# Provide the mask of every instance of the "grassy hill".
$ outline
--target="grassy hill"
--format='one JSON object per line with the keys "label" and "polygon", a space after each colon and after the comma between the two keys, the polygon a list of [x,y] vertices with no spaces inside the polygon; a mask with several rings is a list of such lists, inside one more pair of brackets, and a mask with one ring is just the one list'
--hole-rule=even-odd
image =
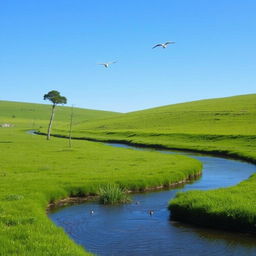
{"label": "grassy hill", "polygon": [[138,130],[147,132],[151,131],[153,132],[203,134],[227,134],[232,135],[243,134],[249,135],[256,134],[256,94],[249,94],[251,95],[246,95],[222,98],[196,101],[178,104],[159,107],[140,111],[132,112],[103,120],[99,120],[88,122],[81,122],[75,126],[75,130],[83,132],[91,129],[101,131],[109,130],[113,131],[120,130]]}
{"label": "grassy hill", "polygon": [[[120,141],[135,144],[140,144],[170,148],[177,149],[189,149],[199,151],[209,152],[234,156],[254,161],[256,154],[255,146],[256,142],[256,94],[249,94],[224,98],[203,100],[160,107],[115,116],[107,119],[95,120],[88,122],[80,122],[75,125],[73,131],[73,136],[100,140],[105,141]],[[54,133],[63,135],[67,133],[67,129],[62,126],[54,130]]]}
{"label": "grassy hill", "polygon": [[[36,128],[47,125],[49,121],[51,110],[51,105],[47,104],[42,104],[26,103],[7,101],[0,101],[0,123],[10,123],[26,127],[31,126]],[[85,123],[93,120],[109,118],[120,115],[120,113],[105,111],[94,110],[78,108],[74,108],[74,123],[78,120]],[[71,107],[57,106],[56,111],[54,126],[57,127],[60,125],[64,126],[69,123],[71,112]]]}

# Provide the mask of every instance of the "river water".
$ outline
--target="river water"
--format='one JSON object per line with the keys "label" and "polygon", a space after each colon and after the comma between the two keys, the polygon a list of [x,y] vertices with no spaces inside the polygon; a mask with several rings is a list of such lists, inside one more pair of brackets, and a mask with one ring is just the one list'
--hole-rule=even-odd
{"label": "river water", "polygon": [[[140,255],[201,256],[256,256],[256,236],[248,234],[243,234],[197,227],[169,220],[170,214],[167,208],[168,201],[174,197],[177,192],[197,189],[204,190],[213,189],[235,185],[241,181],[246,179],[252,174],[256,172],[256,166],[252,164],[240,161],[200,154],[179,151],[179,152],[163,150],[159,152],[170,154],[180,154],[189,156],[200,160],[203,164],[203,174],[201,178],[193,182],[182,187],[163,191],[136,194],[132,195],[132,203],[123,205],[111,206],[107,206],[101,205],[96,202],[90,202],[82,204],[58,209],[53,212],[49,213],[49,217],[53,220],[56,225],[62,227],[75,242],[87,249],[86,250],[98,255],[128,255],[135,256]],[[139,150],[153,150],[111,143],[110,146],[132,148]],[[154,211],[153,215],[148,214],[150,210]],[[90,210],[94,211],[93,215]]]}

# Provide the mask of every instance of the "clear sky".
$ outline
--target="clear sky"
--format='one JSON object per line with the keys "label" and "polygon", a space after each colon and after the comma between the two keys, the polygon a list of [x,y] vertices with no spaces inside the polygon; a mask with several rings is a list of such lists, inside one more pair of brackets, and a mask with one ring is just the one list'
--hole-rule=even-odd
{"label": "clear sky", "polygon": [[[68,98],[68,105],[87,108],[125,112],[181,102],[210,98],[252,93],[256,92],[256,0],[143,0],[19,0],[1,0],[0,5],[0,100],[5,100],[44,103],[43,95],[49,91],[55,89]],[[154,44],[171,40],[177,42],[166,49],[151,49]],[[119,61],[107,69],[96,63],[117,60]]]}

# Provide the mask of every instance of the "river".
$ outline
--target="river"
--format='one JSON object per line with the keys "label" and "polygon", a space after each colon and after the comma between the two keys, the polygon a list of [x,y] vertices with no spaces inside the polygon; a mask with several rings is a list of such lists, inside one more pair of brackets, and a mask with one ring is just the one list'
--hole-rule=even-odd
{"label": "river", "polygon": [[[62,227],[75,242],[87,249],[86,250],[98,255],[120,255],[124,256],[128,255],[135,256],[144,255],[189,256],[193,255],[198,256],[256,256],[256,237],[249,234],[243,234],[198,227],[177,222],[170,221],[170,213],[167,207],[168,201],[174,197],[177,192],[197,189],[202,190],[214,189],[222,187],[226,187],[234,185],[247,178],[252,174],[256,172],[256,166],[247,162],[201,154],[180,151],[178,152],[166,150],[156,150],[166,154],[181,154],[200,160],[203,164],[203,174],[201,178],[191,183],[175,189],[146,193],[132,194],[132,203],[121,205],[109,206],[101,205],[96,202],[90,202],[79,205],[70,206],[58,209],[53,212],[49,213],[49,216],[56,225]],[[132,148],[138,150],[153,150],[113,143],[107,145],[118,147]],[[150,210],[154,211],[153,215],[148,214]]]}

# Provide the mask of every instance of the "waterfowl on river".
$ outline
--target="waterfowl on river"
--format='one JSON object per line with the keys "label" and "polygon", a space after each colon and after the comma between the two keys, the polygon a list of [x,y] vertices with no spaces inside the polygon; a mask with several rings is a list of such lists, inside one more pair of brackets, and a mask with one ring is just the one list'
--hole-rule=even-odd
{"label": "waterfowl on river", "polygon": [[149,214],[151,217],[154,213],[154,211],[153,210],[149,210]]}

